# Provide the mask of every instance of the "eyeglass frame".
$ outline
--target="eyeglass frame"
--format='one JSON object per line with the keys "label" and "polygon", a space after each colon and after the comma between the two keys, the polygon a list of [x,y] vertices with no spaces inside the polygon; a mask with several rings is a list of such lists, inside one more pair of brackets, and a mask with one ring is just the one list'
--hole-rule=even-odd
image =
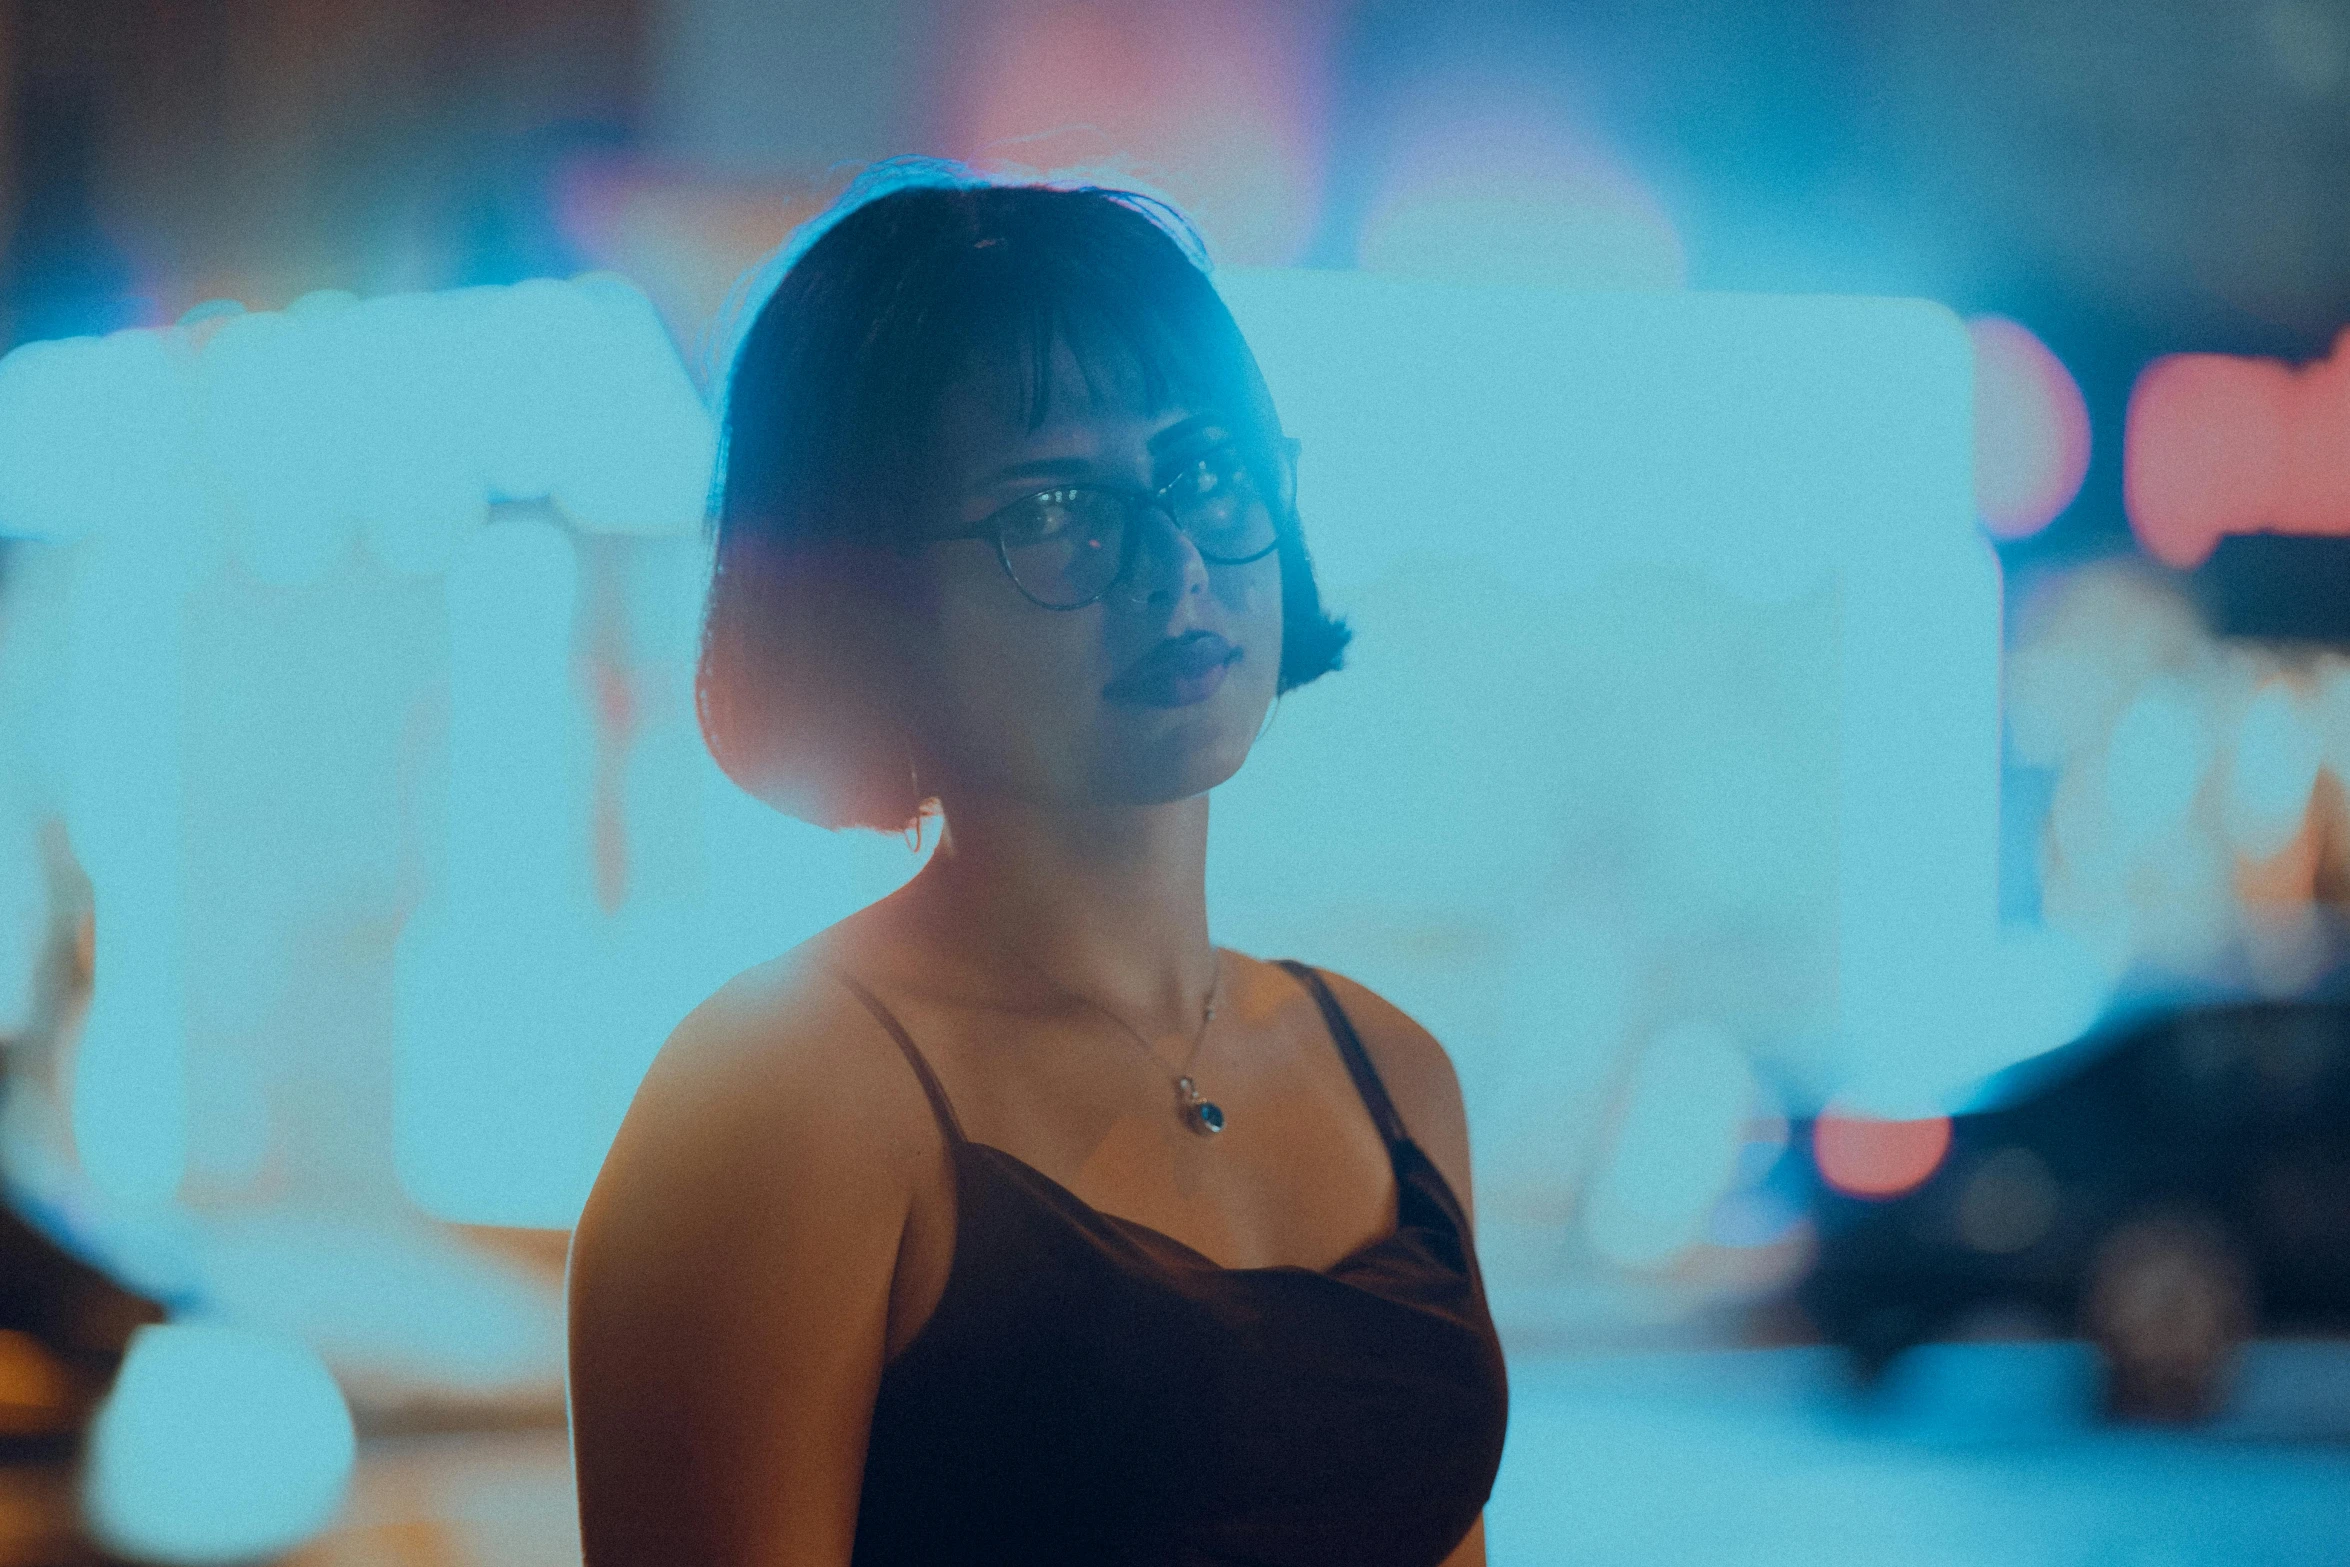
{"label": "eyeglass frame", "polygon": [[[1043,496],[1080,490],[1109,493],[1130,501],[1140,498],[1148,508],[1160,512],[1208,565],[1232,566],[1252,564],[1276,552],[1282,541],[1282,518],[1288,507],[1261,495],[1273,525],[1274,541],[1246,557],[1221,557],[1210,554],[1183,527],[1165,496],[1184,476],[1180,475],[1153,489],[1101,484],[1069,484],[1052,486],[1027,493],[995,509],[977,523],[954,532],[924,535],[918,544],[989,539],[1006,578],[1022,596],[1043,609],[1071,613],[1104,601],[1132,572],[1136,562],[1135,534],[1130,530],[1122,542],[1120,566],[1101,590],[1074,604],[1055,604],[1037,597],[1020,582],[1011,565],[1002,522],[1008,513]],[[1275,443],[1281,462],[1293,472],[1301,442],[1295,437],[1282,437]]]}

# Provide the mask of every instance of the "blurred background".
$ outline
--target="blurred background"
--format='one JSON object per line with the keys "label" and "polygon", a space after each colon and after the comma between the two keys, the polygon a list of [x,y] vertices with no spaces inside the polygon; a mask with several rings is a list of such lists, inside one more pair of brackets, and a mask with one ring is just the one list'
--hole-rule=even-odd
{"label": "blurred background", "polygon": [[2350,3],[1507,3],[1503,0],[326,1],[0,0],[0,1304],[0,1562],[576,1563],[561,1389],[565,1231],[641,1070],[674,1021],[718,983],[903,881],[920,851],[797,827],[734,792],[701,750],[689,698],[712,390],[763,262],[872,159],[915,152],[1156,189],[1195,217],[1304,453],[1301,500],[1329,596],[1359,630],[1349,671],[1288,700],[1248,771],[1217,797],[1217,939],[1354,973],[1427,1022],[1459,1063],[1476,1147],[1481,1252],[1512,1367],[1513,1429],[1489,1520],[1493,1561],[2335,1562],[2350,1548],[2350,1021],[2341,972],[2350,844],[2350,140]]}

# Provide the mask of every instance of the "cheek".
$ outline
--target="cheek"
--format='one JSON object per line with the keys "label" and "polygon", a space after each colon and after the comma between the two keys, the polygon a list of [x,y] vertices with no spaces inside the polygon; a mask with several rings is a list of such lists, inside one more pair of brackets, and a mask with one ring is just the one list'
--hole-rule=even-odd
{"label": "cheek", "polygon": [[1237,571],[1217,574],[1224,579],[1215,584],[1216,597],[1246,642],[1252,658],[1257,656],[1260,645],[1269,646],[1274,654],[1271,662],[1278,664],[1278,652],[1283,633],[1283,610],[1279,569],[1274,561]]}
{"label": "cheek", "polygon": [[935,693],[938,717],[951,725],[960,747],[999,754],[1054,749],[1052,734],[1083,722],[1091,707],[1085,699],[1110,677],[1101,666],[1098,612],[1007,611],[991,606],[947,612],[937,622]]}

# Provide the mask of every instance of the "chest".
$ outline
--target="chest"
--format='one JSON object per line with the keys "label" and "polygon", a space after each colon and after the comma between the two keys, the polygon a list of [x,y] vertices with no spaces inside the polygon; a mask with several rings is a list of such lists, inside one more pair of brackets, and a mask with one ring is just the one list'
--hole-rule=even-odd
{"label": "chest", "polygon": [[960,1152],[963,1253],[927,1333],[884,1373],[869,1448],[857,1560],[951,1560],[984,1538],[995,1561],[1436,1563],[1473,1521],[1492,1483],[1507,1413],[1503,1367],[1454,1205],[1415,1149],[1397,1155],[1398,1225],[1328,1268],[1219,1269],[1167,1236],[1099,1214],[1010,1156],[976,1144]]}
{"label": "chest", "polygon": [[[1275,1027],[1238,1035],[1220,1053],[1197,1062],[1195,1082],[1227,1114],[1226,1130],[1210,1136],[1195,1130],[1168,1071],[1136,1052],[1098,1038],[1033,1040],[1029,1049],[965,1037],[928,1054],[969,1138],[1013,1159],[1092,1211],[1155,1232],[1225,1268],[1323,1268],[1397,1226],[1398,1192],[1387,1147],[1332,1045]],[[914,1339],[945,1287],[957,1245],[959,1199],[954,1161],[947,1157],[917,1191],[900,1245],[887,1344],[892,1356]]]}

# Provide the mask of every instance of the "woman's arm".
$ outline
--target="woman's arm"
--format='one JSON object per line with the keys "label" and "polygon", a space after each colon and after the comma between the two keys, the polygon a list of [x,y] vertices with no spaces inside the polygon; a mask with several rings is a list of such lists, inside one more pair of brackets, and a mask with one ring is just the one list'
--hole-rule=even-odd
{"label": "woman's arm", "polygon": [[871,1412],[881,1372],[894,1260],[914,1188],[913,1151],[937,1145],[900,1116],[912,1085],[883,1078],[896,1057],[820,1019],[794,1026],[768,1006],[723,991],[680,1026],[648,1075],[599,1177],[574,1238],[570,1270],[571,1416],[585,1567],[797,1567],[843,1567],[850,1561]]}

